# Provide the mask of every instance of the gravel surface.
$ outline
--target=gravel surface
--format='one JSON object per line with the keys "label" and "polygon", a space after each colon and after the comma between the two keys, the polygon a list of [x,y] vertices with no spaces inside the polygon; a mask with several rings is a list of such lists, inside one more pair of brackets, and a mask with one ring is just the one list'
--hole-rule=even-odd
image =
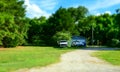
{"label": "gravel surface", "polygon": [[91,53],[97,50],[98,49],[92,49],[94,50],[88,49],[84,49],[82,50],[78,50],[70,52],[67,53],[62,55],[61,58],[61,62],[57,63],[58,64],[53,64],[45,67],[39,68],[23,69],[16,71],[17,72],[120,72],[120,66],[114,66],[106,62],[95,57],[90,56],[90,52]]}

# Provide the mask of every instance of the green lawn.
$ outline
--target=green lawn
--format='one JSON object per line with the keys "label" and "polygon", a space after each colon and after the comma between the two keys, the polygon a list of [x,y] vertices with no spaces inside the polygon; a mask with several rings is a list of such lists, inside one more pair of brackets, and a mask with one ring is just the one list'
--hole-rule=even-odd
{"label": "green lawn", "polygon": [[7,48],[3,49],[3,48],[1,49],[0,47],[0,72],[8,72],[23,68],[28,68],[35,67],[39,66],[39,67],[47,65],[53,63],[57,62],[61,59],[59,59],[61,54],[69,51],[71,51],[74,49],[59,49],[51,47],[42,47],[28,46],[30,47],[26,46],[28,47],[11,48]]}
{"label": "green lawn", "polygon": [[112,51],[102,51],[94,52],[92,55],[104,60],[114,65],[116,65],[120,66],[120,50],[114,50]]}

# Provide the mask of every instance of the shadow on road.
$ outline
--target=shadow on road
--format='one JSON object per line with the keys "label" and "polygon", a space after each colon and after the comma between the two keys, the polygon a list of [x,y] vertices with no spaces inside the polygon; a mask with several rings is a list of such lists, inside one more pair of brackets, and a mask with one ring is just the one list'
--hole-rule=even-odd
{"label": "shadow on road", "polygon": [[100,47],[87,47],[85,48],[80,49],[83,50],[120,50],[120,48],[114,48],[102,47],[104,48]]}

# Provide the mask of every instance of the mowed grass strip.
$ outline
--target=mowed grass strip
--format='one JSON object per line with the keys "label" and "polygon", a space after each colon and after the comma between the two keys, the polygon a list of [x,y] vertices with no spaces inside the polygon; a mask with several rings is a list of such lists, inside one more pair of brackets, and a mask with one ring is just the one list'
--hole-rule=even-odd
{"label": "mowed grass strip", "polygon": [[107,51],[102,51],[94,52],[92,55],[104,60],[114,65],[120,66],[120,50],[114,50],[110,51],[106,50]]}
{"label": "mowed grass strip", "polygon": [[74,49],[59,49],[51,47],[38,47],[31,46],[27,47],[23,47],[15,48],[0,49],[0,72],[8,72],[23,68],[28,68],[35,67],[39,66],[37,67],[45,66],[52,63],[58,62],[60,59],[60,55],[66,52],[72,51]]}

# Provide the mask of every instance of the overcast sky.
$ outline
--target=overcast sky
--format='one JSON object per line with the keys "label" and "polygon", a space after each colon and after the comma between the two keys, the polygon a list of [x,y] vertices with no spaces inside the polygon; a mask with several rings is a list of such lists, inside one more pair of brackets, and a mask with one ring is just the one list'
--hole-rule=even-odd
{"label": "overcast sky", "polygon": [[106,13],[106,12],[110,14],[116,13],[115,12],[115,10],[119,8],[120,8],[120,0],[25,0],[25,5],[27,5],[26,12],[27,10],[26,15],[26,16],[32,18],[36,17],[45,16],[48,18],[52,13],[56,13],[54,12],[61,7],[61,6],[65,8],[72,7],[84,6],[89,9],[90,14],[98,15],[99,14]]}

